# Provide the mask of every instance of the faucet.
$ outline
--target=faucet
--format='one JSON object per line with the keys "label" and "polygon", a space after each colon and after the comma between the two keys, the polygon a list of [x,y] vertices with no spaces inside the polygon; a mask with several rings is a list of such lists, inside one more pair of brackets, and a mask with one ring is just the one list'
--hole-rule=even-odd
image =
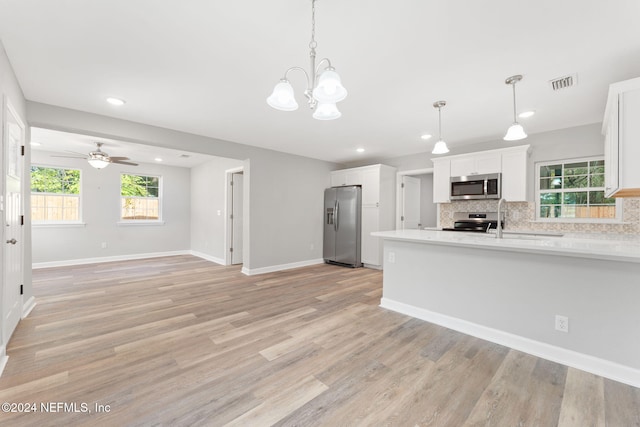
{"label": "faucet", "polygon": [[507,199],[501,198],[498,203],[497,212],[497,219],[496,238],[500,240],[503,236],[502,215],[501,216],[502,205],[504,201],[505,203]]}

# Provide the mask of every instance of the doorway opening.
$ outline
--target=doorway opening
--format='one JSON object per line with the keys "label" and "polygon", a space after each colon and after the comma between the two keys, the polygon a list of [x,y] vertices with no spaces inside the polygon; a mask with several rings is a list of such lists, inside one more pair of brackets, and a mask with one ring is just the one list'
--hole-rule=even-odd
{"label": "doorway opening", "polygon": [[396,229],[415,229],[434,228],[439,227],[439,208],[438,204],[433,202],[433,168],[427,168],[418,170],[402,171],[397,173],[397,190]]}
{"label": "doorway opening", "polygon": [[244,179],[243,168],[234,168],[226,171],[227,189],[226,218],[227,230],[225,265],[234,265],[243,264],[243,205]]}

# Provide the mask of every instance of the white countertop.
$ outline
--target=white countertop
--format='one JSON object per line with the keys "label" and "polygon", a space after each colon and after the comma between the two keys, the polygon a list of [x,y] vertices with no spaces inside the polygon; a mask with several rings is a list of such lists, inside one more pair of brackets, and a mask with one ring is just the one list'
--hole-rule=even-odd
{"label": "white countertop", "polygon": [[523,252],[609,260],[640,263],[640,236],[591,236],[571,234],[560,237],[554,237],[542,235],[533,236],[516,234],[505,234],[502,239],[496,239],[495,235],[490,235],[482,233],[429,230],[396,230],[392,231],[375,232],[371,235],[390,240],[413,242],[429,244],[484,248],[514,252]]}

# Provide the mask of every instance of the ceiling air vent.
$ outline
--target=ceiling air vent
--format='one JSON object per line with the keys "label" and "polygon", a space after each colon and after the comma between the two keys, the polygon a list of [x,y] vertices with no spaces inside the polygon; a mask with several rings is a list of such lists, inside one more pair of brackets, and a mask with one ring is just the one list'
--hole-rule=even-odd
{"label": "ceiling air vent", "polygon": [[556,91],[574,86],[577,84],[577,74],[569,75],[554,79],[549,81],[552,90]]}
{"label": "ceiling air vent", "polygon": [[187,154],[182,154],[178,157],[183,158],[188,158],[191,156]]}

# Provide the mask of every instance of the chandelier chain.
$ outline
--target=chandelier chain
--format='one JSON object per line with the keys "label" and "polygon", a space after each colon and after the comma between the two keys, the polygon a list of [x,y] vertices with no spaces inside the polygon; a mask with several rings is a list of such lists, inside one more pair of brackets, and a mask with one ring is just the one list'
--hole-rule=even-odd
{"label": "chandelier chain", "polygon": [[314,50],[317,46],[317,42],[315,40],[315,0],[312,0],[312,12],[311,24],[312,29],[311,32],[311,40],[309,44],[309,48]]}

